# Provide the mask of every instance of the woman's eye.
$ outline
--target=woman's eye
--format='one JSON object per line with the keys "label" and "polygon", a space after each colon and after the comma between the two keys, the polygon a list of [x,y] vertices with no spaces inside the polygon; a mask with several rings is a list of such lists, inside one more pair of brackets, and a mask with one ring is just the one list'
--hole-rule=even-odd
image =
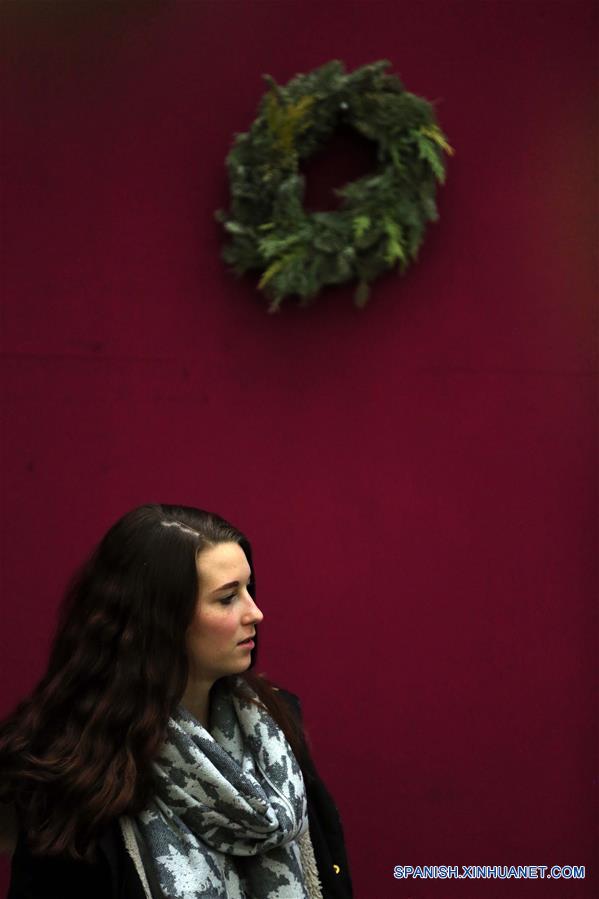
{"label": "woman's eye", "polygon": [[[237,592],[235,592],[230,595],[222,598],[219,601],[220,604],[225,605],[230,605],[233,600],[238,596]],[[253,589],[253,582],[248,582],[247,589],[250,594],[250,596]]]}

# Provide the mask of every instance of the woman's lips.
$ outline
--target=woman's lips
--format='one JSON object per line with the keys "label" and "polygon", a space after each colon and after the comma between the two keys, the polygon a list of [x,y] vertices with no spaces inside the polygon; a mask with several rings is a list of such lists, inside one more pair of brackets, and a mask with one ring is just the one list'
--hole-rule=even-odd
{"label": "woman's lips", "polygon": [[238,645],[248,649],[252,649],[256,646],[255,645],[253,638],[249,638],[240,642]]}

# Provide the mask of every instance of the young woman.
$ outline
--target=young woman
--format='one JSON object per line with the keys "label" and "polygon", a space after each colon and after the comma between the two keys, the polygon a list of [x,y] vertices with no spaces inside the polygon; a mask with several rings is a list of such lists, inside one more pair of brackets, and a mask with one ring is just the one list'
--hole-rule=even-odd
{"label": "young woman", "polygon": [[4,803],[5,832],[13,819],[17,830],[8,899],[299,899],[348,899],[352,892],[338,811],[314,768],[303,736],[298,698],[252,673],[262,614],[257,605],[251,547],[244,535],[217,515],[187,507],[147,504],[125,515],[108,532],[67,591],[46,674],[33,692],[0,727],[0,802]]}

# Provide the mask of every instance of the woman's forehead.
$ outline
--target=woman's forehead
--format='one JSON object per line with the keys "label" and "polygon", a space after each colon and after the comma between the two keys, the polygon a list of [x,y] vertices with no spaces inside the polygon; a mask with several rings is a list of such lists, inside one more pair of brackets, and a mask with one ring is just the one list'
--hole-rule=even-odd
{"label": "woman's forehead", "polygon": [[231,580],[246,579],[250,572],[250,567],[244,552],[239,544],[232,542],[227,542],[206,548],[198,555],[197,562],[198,571],[203,582],[207,584],[216,580],[221,580],[223,576]]}

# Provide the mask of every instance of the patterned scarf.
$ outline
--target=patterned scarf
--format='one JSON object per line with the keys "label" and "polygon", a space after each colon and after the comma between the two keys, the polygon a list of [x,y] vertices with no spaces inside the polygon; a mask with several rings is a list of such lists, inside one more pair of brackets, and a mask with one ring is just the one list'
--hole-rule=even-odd
{"label": "patterned scarf", "polygon": [[180,705],[174,718],[169,719],[167,737],[155,766],[156,793],[151,803],[135,820],[143,841],[144,855],[149,856],[153,869],[148,880],[157,880],[165,898],[174,899],[311,899],[321,891],[316,877],[316,894],[311,888],[314,857],[305,851],[309,839],[306,799],[302,773],[282,731],[264,708],[232,695],[220,681],[212,689],[210,733]]}

